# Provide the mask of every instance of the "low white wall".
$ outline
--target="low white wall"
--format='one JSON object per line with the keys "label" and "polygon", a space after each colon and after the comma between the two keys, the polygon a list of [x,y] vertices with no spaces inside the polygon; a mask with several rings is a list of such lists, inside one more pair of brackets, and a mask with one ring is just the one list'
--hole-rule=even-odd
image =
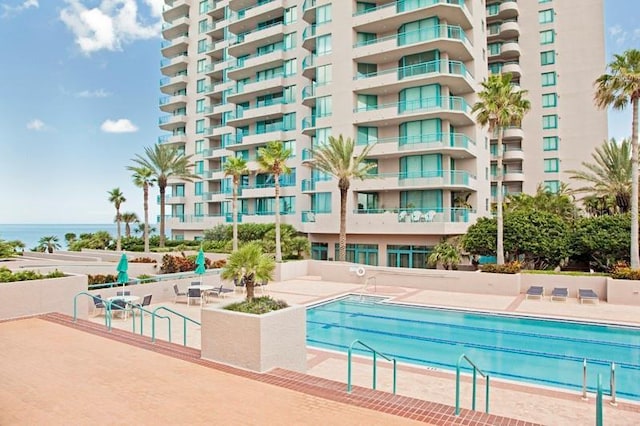
{"label": "low white wall", "polygon": [[201,314],[201,358],[263,373],[277,367],[302,372],[306,372],[306,308],[302,306],[293,306],[288,308],[261,315],[253,315],[216,308],[203,308]]}
{"label": "low white wall", "polygon": [[277,263],[274,273],[274,281],[284,281],[294,279],[298,277],[309,275],[308,270],[309,260],[298,260],[294,261],[289,261],[281,263]]}
{"label": "low white wall", "polygon": [[556,274],[521,274],[521,283],[520,292],[525,293],[532,286],[543,286],[545,295],[550,295],[555,287],[563,287],[567,288],[569,297],[577,298],[579,289],[591,289],[595,291],[601,300],[607,300],[607,277],[601,276],[576,276]]}
{"label": "low white wall", "polygon": [[[349,263],[321,261],[309,261],[308,274],[321,276],[323,280],[356,283],[364,284],[368,278],[375,277],[376,285],[411,287],[428,290],[447,291],[479,294],[516,295],[520,294],[520,274],[500,274],[460,271],[452,271],[429,269],[418,269],[398,268],[358,265]],[[359,277],[351,268],[361,266],[366,270],[364,277]]]}
{"label": "low white wall", "polygon": [[[42,314],[50,312],[59,312],[73,316],[73,304],[74,296],[80,292],[87,290],[87,277],[82,275],[71,275],[65,277],[50,279],[24,281],[5,283],[0,283],[0,319],[7,319]],[[87,309],[90,297],[78,297],[78,318],[87,318]]]}
{"label": "low white wall", "polygon": [[618,304],[640,306],[640,281],[636,280],[623,280],[608,278],[606,279],[607,285],[607,300],[609,303]]}

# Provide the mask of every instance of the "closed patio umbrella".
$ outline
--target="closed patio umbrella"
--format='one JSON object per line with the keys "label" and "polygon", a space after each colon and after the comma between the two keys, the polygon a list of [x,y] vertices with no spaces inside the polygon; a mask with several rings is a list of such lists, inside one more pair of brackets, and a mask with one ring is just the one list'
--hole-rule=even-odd
{"label": "closed patio umbrella", "polygon": [[125,253],[123,253],[117,266],[118,275],[117,276],[117,282],[123,284],[123,290],[129,280],[127,270],[128,272],[128,261]]}
{"label": "closed patio umbrella", "polygon": [[205,273],[206,269],[205,264],[205,258],[204,253],[202,248],[201,247],[196,258],[195,262],[196,266],[195,273],[201,275],[200,282],[202,285],[202,277]]}

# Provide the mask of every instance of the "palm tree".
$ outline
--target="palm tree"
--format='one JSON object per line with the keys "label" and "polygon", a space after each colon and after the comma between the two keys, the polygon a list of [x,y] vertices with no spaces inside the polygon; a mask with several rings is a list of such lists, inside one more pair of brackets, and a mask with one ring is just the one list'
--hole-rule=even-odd
{"label": "palm tree", "polygon": [[271,280],[275,266],[274,260],[269,254],[264,254],[260,245],[256,241],[245,245],[231,254],[222,270],[221,275],[222,279],[229,279],[244,280],[247,293],[247,300],[252,300],[254,296],[254,290],[256,281],[261,282]]}
{"label": "palm tree", "polygon": [[241,157],[228,157],[223,166],[225,176],[230,176],[232,179],[233,190],[232,203],[233,239],[232,237],[233,251],[238,250],[238,216],[237,205],[238,191],[241,177],[249,172],[246,161]]}
{"label": "palm tree", "polygon": [[[581,181],[586,185],[572,190],[576,194],[583,193],[588,194],[587,200],[592,207],[598,207],[602,210],[608,210],[610,206],[620,213],[625,213],[629,211],[633,203],[632,194],[632,175],[631,144],[629,140],[625,138],[619,145],[613,137],[610,141],[606,141],[592,153],[593,162],[582,162],[582,167],[587,170],[569,170],[570,179]],[[615,200],[613,205],[607,205],[607,200]]]}
{"label": "palm tree", "polygon": [[152,171],[152,175],[158,186],[160,197],[160,230],[159,247],[164,247],[165,243],[165,213],[166,201],[165,197],[167,184],[169,179],[175,178],[190,182],[200,177],[188,171],[194,165],[190,163],[191,155],[186,156],[173,147],[166,145],[157,144],[152,147],[145,147],[145,157],[138,154],[132,161],[141,167],[147,168]]}
{"label": "palm tree", "polygon": [[120,209],[122,202],[123,204],[126,200],[123,194],[119,188],[115,188],[110,191],[108,191],[109,201],[114,204],[116,210],[116,214],[115,221],[117,224],[117,234],[116,251],[121,251],[121,227],[120,229],[121,219]]}
{"label": "palm tree", "polygon": [[351,179],[358,179],[362,180],[367,178],[369,170],[376,167],[374,163],[366,163],[365,158],[376,143],[367,145],[359,155],[354,154],[355,146],[355,142],[350,138],[343,139],[342,134],[337,138],[329,136],[326,143],[311,149],[311,167],[331,175],[338,179],[338,186],[340,193],[340,219],[339,242],[339,250],[338,261],[346,261],[346,217],[347,199],[348,191],[350,187]]}
{"label": "palm tree", "polygon": [[54,249],[60,249],[61,247],[59,243],[59,240],[57,236],[45,236],[39,239],[38,245],[38,249],[43,252],[53,253]]}
{"label": "palm tree", "polygon": [[134,223],[138,223],[139,219],[136,213],[132,212],[125,212],[121,214],[121,219],[125,224],[125,236],[127,237],[131,237],[131,224]]}
{"label": "palm tree", "polygon": [[261,171],[267,172],[273,175],[275,194],[275,261],[282,262],[281,238],[280,231],[280,176],[290,174],[291,170],[285,163],[292,153],[291,149],[286,149],[281,141],[271,141],[264,147],[258,149],[257,161]]}
{"label": "palm tree", "polygon": [[497,210],[496,214],[497,224],[497,264],[504,264],[503,225],[502,182],[502,158],[503,152],[502,141],[505,128],[515,125],[519,126],[525,114],[530,108],[530,102],[524,97],[528,91],[522,90],[515,90],[511,82],[512,78],[511,73],[490,75],[488,79],[482,83],[483,89],[478,95],[480,100],[473,105],[472,112],[477,114],[477,120],[479,124],[488,126],[490,132],[497,132],[497,169],[496,198]]}
{"label": "palm tree", "polygon": [[143,230],[144,248],[145,253],[150,251],[149,242],[149,236],[150,232],[149,225],[149,207],[148,202],[149,192],[149,188],[152,187],[155,180],[153,177],[153,171],[147,167],[135,166],[128,166],[127,169],[133,172],[133,181],[136,186],[143,189],[144,213],[144,226]]}
{"label": "palm tree", "polygon": [[595,82],[596,90],[594,98],[596,106],[602,109],[610,107],[619,110],[625,109],[628,104],[632,105],[631,167],[631,235],[630,252],[631,268],[640,268],[640,258],[638,237],[639,237],[638,197],[639,193],[638,152],[638,118],[640,94],[640,50],[634,49],[628,49],[622,55],[614,54],[614,61],[609,64],[610,74],[602,74]]}
{"label": "palm tree", "polygon": [[428,258],[427,262],[428,266],[437,267],[438,263],[442,264],[445,270],[456,269],[461,260],[460,251],[456,245],[446,241],[442,241],[434,247],[434,249]]}

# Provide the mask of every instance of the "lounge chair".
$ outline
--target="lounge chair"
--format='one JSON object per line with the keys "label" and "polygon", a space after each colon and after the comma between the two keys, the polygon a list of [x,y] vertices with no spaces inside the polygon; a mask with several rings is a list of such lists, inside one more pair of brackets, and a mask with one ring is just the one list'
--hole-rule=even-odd
{"label": "lounge chair", "polygon": [[544,287],[540,286],[532,286],[527,290],[525,298],[527,299],[532,298],[537,298],[541,300],[544,295]]}
{"label": "lounge chair", "polygon": [[585,300],[588,301],[592,301],[595,303],[599,303],[599,297],[597,293],[594,290],[590,289],[579,289],[579,295],[580,303],[582,304]]}
{"label": "lounge chair", "polygon": [[175,295],[174,302],[174,303],[178,303],[179,299],[183,299],[181,300],[187,302],[187,293],[185,292],[181,292],[176,284],[173,285]]}
{"label": "lounge chair", "polygon": [[552,302],[553,300],[566,301],[566,300],[568,296],[568,289],[566,288],[561,287],[558,287],[554,288],[551,294],[551,298]]}

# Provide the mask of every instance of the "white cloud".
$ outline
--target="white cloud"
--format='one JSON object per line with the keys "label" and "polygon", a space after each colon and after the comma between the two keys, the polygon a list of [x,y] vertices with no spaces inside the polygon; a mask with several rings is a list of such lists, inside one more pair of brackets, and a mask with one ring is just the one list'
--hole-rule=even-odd
{"label": "white cloud", "polygon": [[122,119],[112,120],[109,119],[101,124],[101,130],[107,133],[127,133],[136,132],[138,129],[130,120],[126,119]]}
{"label": "white cloud", "polygon": [[39,4],[38,0],[26,0],[19,4],[14,6],[8,5],[4,3],[0,5],[3,11],[1,17],[8,17],[16,15],[27,9],[32,8],[38,8]]}
{"label": "white cloud", "polygon": [[84,0],[66,0],[66,6],[60,13],[60,18],[75,36],[75,41],[83,53],[87,54],[104,49],[112,51],[121,50],[123,45],[139,39],[149,39],[160,35],[163,0],[142,0],[150,18],[146,19],[139,14],[138,1],[134,0],[101,0],[98,6],[87,7]]}
{"label": "white cloud", "polygon": [[111,96],[111,93],[108,92],[101,88],[101,89],[94,90],[90,91],[91,90],[86,90],[78,92],[77,92],[73,95],[80,98],[105,98]]}
{"label": "white cloud", "polygon": [[46,126],[44,122],[42,120],[38,119],[32,119],[27,123],[26,128],[30,130],[39,131],[45,130]]}

